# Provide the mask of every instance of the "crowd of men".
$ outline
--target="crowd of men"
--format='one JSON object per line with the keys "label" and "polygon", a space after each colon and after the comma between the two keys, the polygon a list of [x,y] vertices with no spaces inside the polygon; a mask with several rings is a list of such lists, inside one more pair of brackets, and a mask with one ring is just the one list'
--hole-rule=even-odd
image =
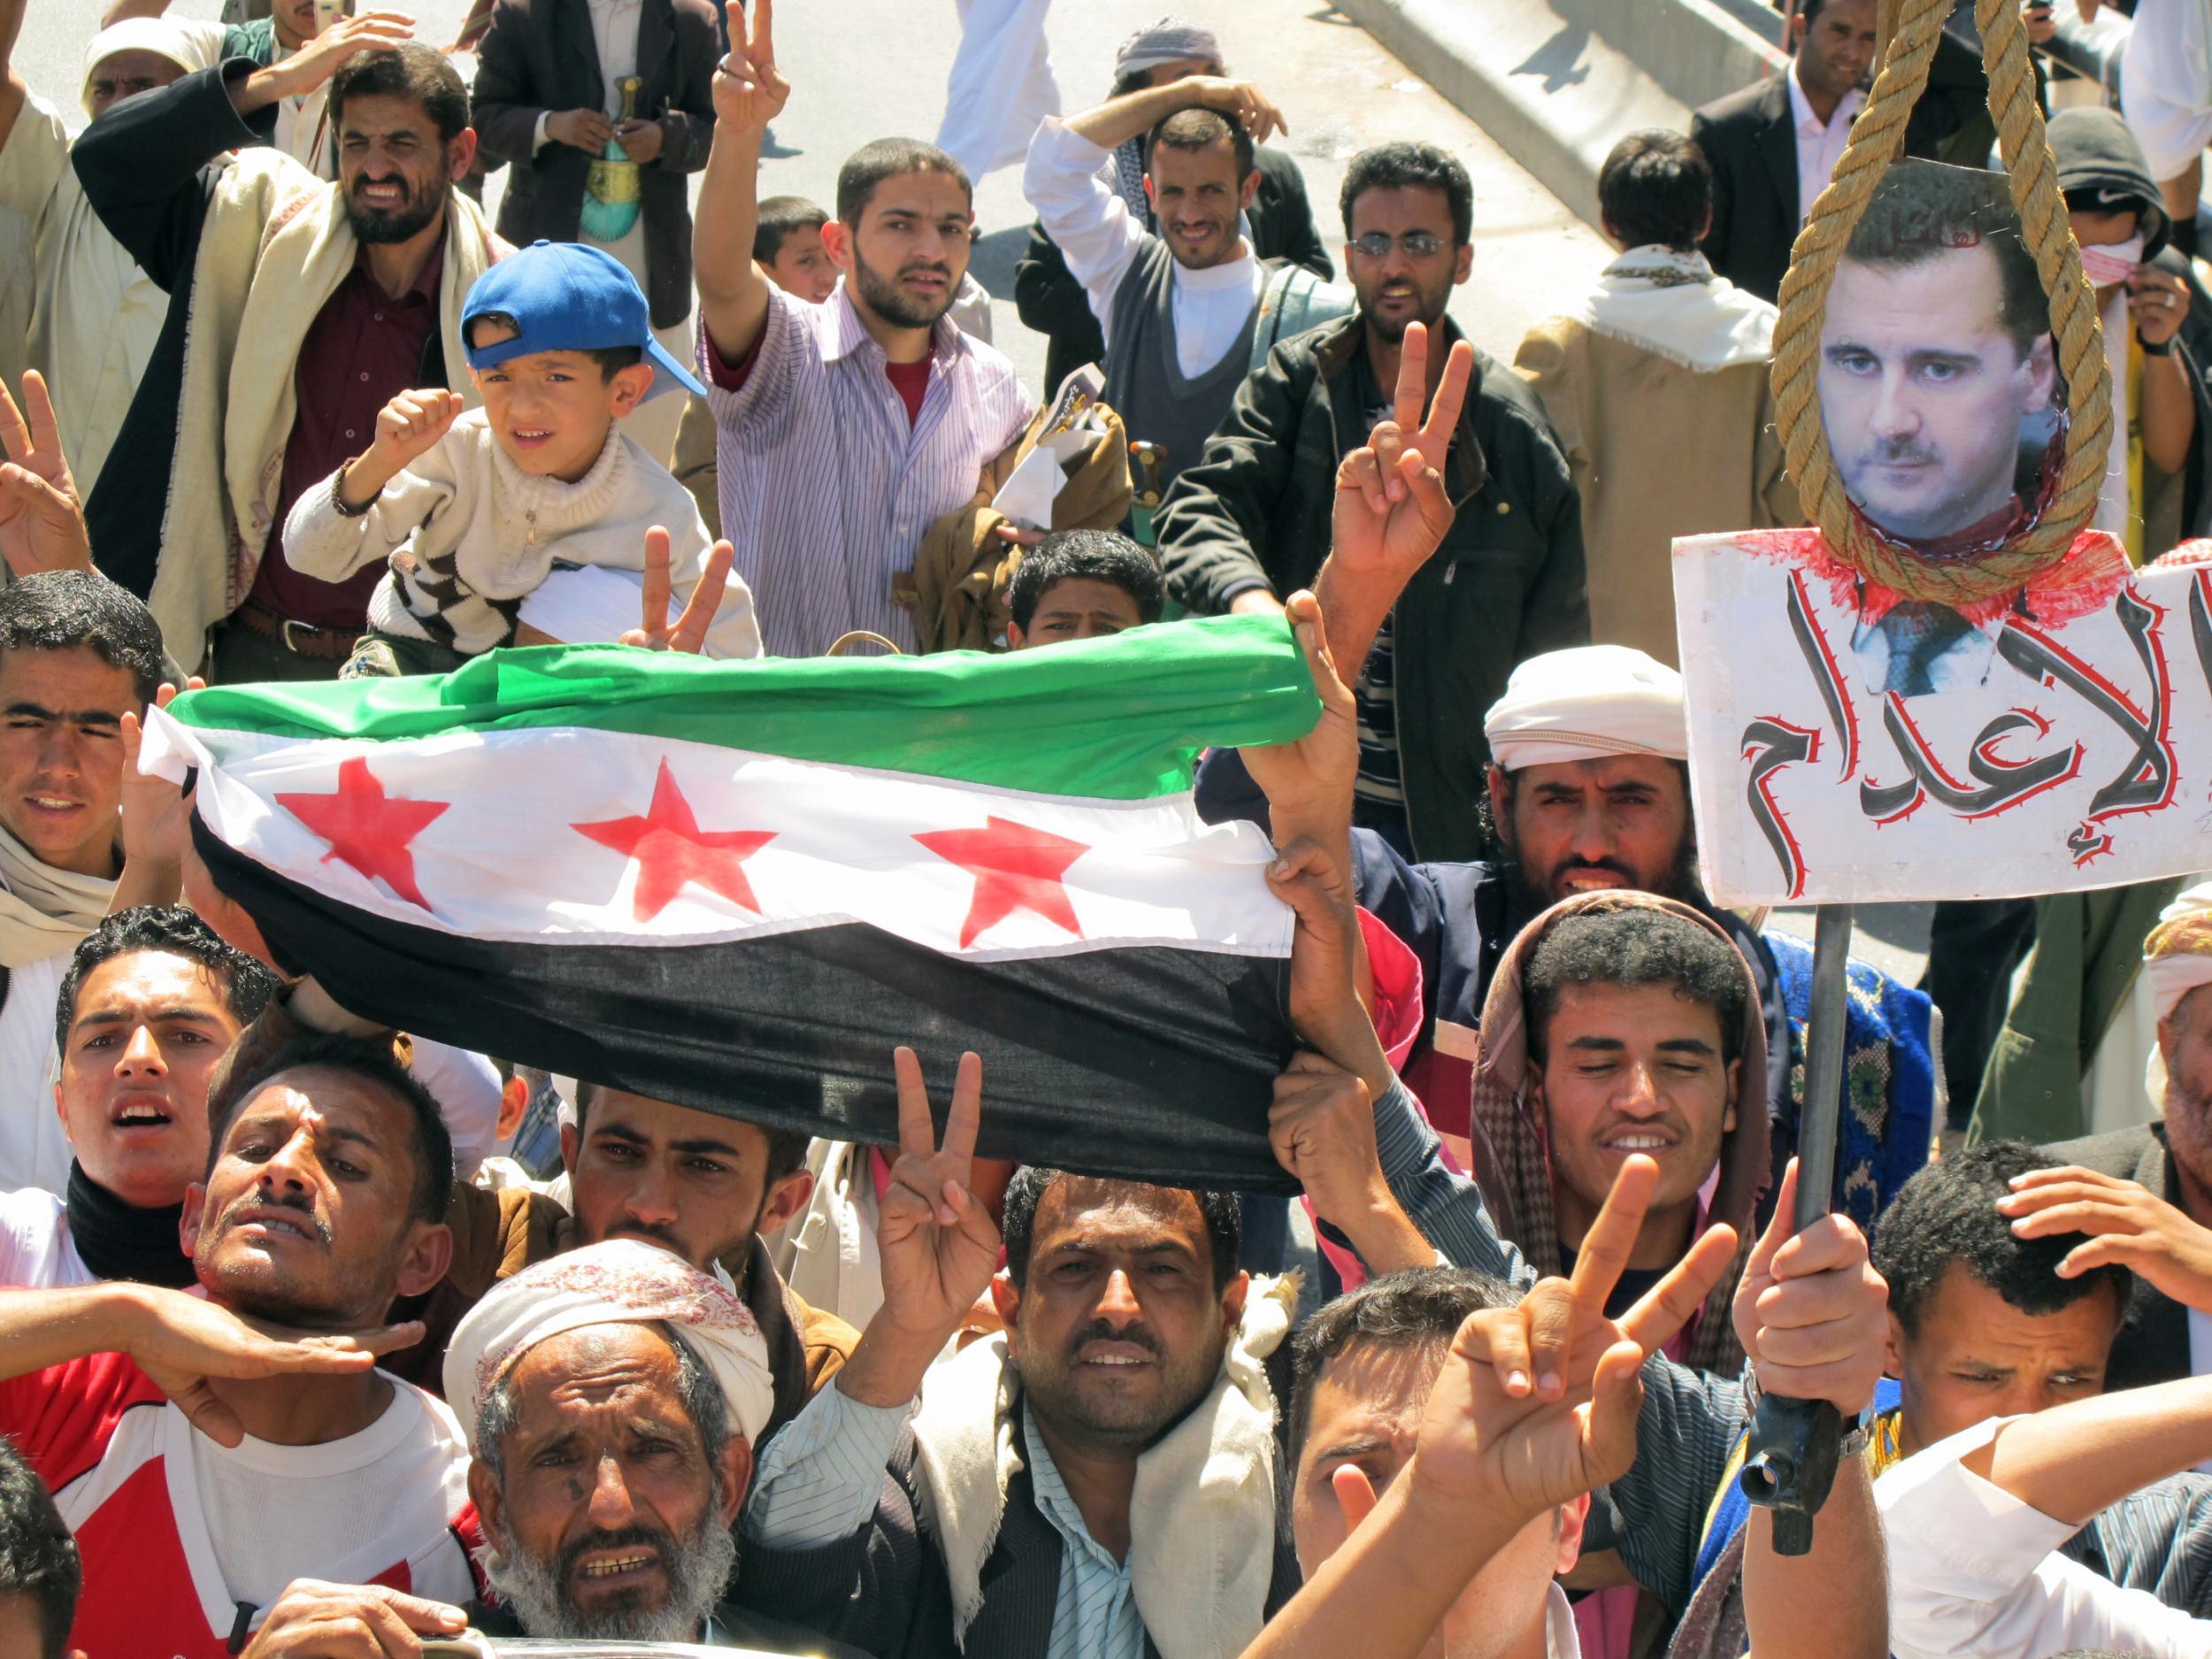
{"label": "crowd of men", "polygon": [[[1325,234],[1269,92],[1235,77],[1204,23],[1164,17],[1123,43],[1102,103],[1037,121],[1020,165],[1037,219],[1013,297],[1048,344],[1043,387],[991,346],[964,165],[916,139],[868,143],[810,200],[758,193],[766,134],[795,90],[776,63],[773,0],[490,0],[468,22],[473,86],[399,13],[278,0],[212,25],[111,0],[75,88],[31,88],[10,65],[27,0],[0,1],[0,1647],[11,1654],[395,1659],[462,1632],[951,1659],[1593,1659],[2211,1652],[2212,1054],[2212,884],[1939,910],[1926,994],[1855,966],[1848,1117],[1830,1215],[1794,1229],[1808,949],[1702,891],[1668,557],[1675,536],[1799,524],[1767,377],[1788,250],[1864,98],[1877,0],[1798,0],[1786,73],[1611,151],[1594,208],[1617,255],[1502,365],[1463,338],[1449,302],[1481,274],[1482,204],[1452,153],[1412,134],[1353,156]],[[1176,623],[1171,615],[1277,614],[1304,651],[1323,713],[1306,737],[1206,756],[1199,809],[1272,837],[1269,884],[1294,917],[1287,1055],[1267,1125],[1295,1200],[1156,1185],[977,1156],[992,1083],[972,1055],[948,1079],[895,1051],[896,1146],[803,1135],[383,1028],[287,972],[193,847],[190,796],[136,766],[143,720],[183,688],[448,672],[489,651],[563,641],[781,658],[878,645],[1028,650]],[[2109,526],[2145,561],[2212,526],[2204,296],[2168,144],[2154,165],[2119,114],[2076,107],[2050,122],[2062,186],[2119,365]],[[1088,365],[1135,462],[1094,522],[1056,530],[990,506],[1068,379]],[[1809,1552],[1787,1553],[1736,1480],[1762,1395],[1831,1403],[1849,1432]],[[1984,93],[1954,62],[1916,111],[1907,148],[1954,159]],[[2089,1098],[2129,996],[2147,998],[2157,1039],[2145,1081]],[[1123,464],[1102,447],[1067,469],[1070,498]],[[2061,1005],[2072,1044],[2006,1042]],[[952,625],[923,575],[975,596]]]}

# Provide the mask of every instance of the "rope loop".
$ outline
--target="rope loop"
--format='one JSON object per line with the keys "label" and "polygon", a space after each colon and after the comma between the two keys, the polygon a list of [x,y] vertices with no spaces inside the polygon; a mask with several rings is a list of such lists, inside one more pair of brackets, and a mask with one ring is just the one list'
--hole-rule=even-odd
{"label": "rope loop", "polygon": [[1897,22],[1868,102],[1856,118],[1831,183],[1817,199],[1799,234],[1780,292],[1771,378],[1788,470],[1811,518],[1838,557],[1861,574],[1910,599],[1960,606],[2014,592],[2061,560],[2097,506],[2113,427],[2109,379],[2093,292],[2084,275],[2038,103],[2027,36],[2017,0],[1978,0],[1977,13],[2001,150],[2025,237],[2047,299],[2069,411],[2062,466],[2035,522],[1985,555],[1952,564],[1934,565],[1874,526],[1847,496],[1821,419],[1816,383],[1823,316],[1834,269],[1884,173],[1902,150],[1906,123],[1923,89],[1951,0],[1897,0]]}

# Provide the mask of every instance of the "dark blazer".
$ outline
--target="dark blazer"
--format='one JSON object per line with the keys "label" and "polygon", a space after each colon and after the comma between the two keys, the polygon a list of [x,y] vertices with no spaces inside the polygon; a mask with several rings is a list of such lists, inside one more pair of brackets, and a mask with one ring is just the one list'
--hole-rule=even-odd
{"label": "dark blazer", "polygon": [[[586,0],[498,0],[488,30],[479,46],[472,116],[487,165],[511,165],[512,171],[497,219],[497,232],[519,247],[535,241],[577,242],[591,155],[555,140],[535,152],[532,143],[541,112],[603,107],[606,91]],[[641,166],[648,293],[653,326],[665,328],[681,320],[690,311],[693,269],[687,175],[705,166],[712,134],[711,77],[721,50],[714,13],[707,0],[644,0],[638,23],[639,114],[660,123],[664,143],[658,158]]]}
{"label": "dark blazer", "polygon": [[[2186,1308],[2136,1275],[2124,1323],[2112,1350],[2105,1380],[2108,1391],[2183,1379],[2192,1375]],[[2162,1122],[2050,1145],[2044,1149],[2053,1159],[2133,1181],[2179,1208],[2184,1204],[2177,1171],[2172,1166]]]}
{"label": "dark blazer", "polygon": [[[1015,268],[1015,298],[1018,314],[1025,326],[1048,337],[1044,394],[1048,396],[1074,368],[1102,360],[1105,349],[1102,326],[1091,309],[1087,294],[1066,265],[1064,255],[1040,223],[1033,225],[1027,248]],[[1283,151],[1261,146],[1255,154],[1261,181],[1248,213],[1255,256],[1303,266],[1325,280],[1333,279],[1333,265],[1314,219],[1303,178],[1295,158]]]}
{"label": "dark blazer", "polygon": [[[943,1555],[921,1497],[924,1484],[911,1428],[903,1432],[891,1459],[873,1517],[847,1540],[812,1549],[776,1548],[749,1539],[741,1556],[733,1600],[771,1618],[802,1625],[885,1659],[1046,1659],[1056,1603],[1064,1540],[1036,1506],[1018,1427],[1024,1469],[1013,1479],[993,1550],[982,1569],[983,1603],[960,1645],[954,1640],[952,1594]],[[1295,1594],[1301,1580],[1287,1527],[1279,1518],[1273,1573],[1264,1612],[1271,1619]],[[1148,1659],[1156,1659],[1157,1648],[1147,1633]]]}
{"label": "dark blazer", "polygon": [[[1701,248],[1717,273],[1770,302],[1776,302],[1805,207],[1799,203],[1796,146],[1788,81],[1792,69],[1707,104],[1693,114],[1689,135],[1704,154],[1713,171],[1713,224]],[[1927,87],[1906,126],[1906,154],[1914,158],[1934,158],[1942,142],[1983,105],[1987,84],[1975,51],[1947,32],[1939,43]]]}

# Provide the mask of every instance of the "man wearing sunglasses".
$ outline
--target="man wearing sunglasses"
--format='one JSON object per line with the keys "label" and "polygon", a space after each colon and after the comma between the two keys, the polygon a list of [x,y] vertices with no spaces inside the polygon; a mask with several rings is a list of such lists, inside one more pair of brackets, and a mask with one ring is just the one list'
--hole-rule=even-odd
{"label": "man wearing sunglasses", "polygon": [[[1314,583],[1331,548],[1337,469],[1383,420],[1394,420],[1392,442],[1443,477],[1454,511],[1436,551],[1417,564],[1337,560],[1331,616],[1380,616],[1373,641],[1331,638],[1341,672],[1357,676],[1361,751],[1355,823],[1379,831],[1408,858],[1463,860],[1481,856],[1475,804],[1484,795],[1488,758],[1482,722],[1517,662],[1590,640],[1579,504],[1566,459],[1536,396],[1519,378],[1467,343],[1446,314],[1450,293],[1471,273],[1471,183],[1460,163],[1433,145],[1395,142],[1354,157],[1340,194],[1356,314],[1282,342],[1246,381],[1200,458],[1181,473],[1163,511],[1160,549],[1171,597],[1195,613],[1282,610],[1281,598]],[[1423,421],[1451,357],[1470,361],[1457,419]],[[1406,481],[1389,472],[1373,488],[1402,493]]]}

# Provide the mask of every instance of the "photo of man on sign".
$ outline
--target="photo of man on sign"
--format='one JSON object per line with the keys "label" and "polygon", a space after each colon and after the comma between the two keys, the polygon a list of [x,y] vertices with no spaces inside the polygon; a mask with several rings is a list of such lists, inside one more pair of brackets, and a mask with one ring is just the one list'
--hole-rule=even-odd
{"label": "photo of man on sign", "polygon": [[[1970,560],[1993,549],[2040,511],[2064,427],[2045,296],[2004,175],[1913,160],[1889,167],[1853,231],[1827,294],[1817,376],[1822,419],[1847,495],[1876,528],[1932,562]],[[1991,663],[1995,626],[1977,625],[1941,604],[1904,601],[1865,618],[1851,644],[1868,689],[1912,695],[1982,680]]]}

